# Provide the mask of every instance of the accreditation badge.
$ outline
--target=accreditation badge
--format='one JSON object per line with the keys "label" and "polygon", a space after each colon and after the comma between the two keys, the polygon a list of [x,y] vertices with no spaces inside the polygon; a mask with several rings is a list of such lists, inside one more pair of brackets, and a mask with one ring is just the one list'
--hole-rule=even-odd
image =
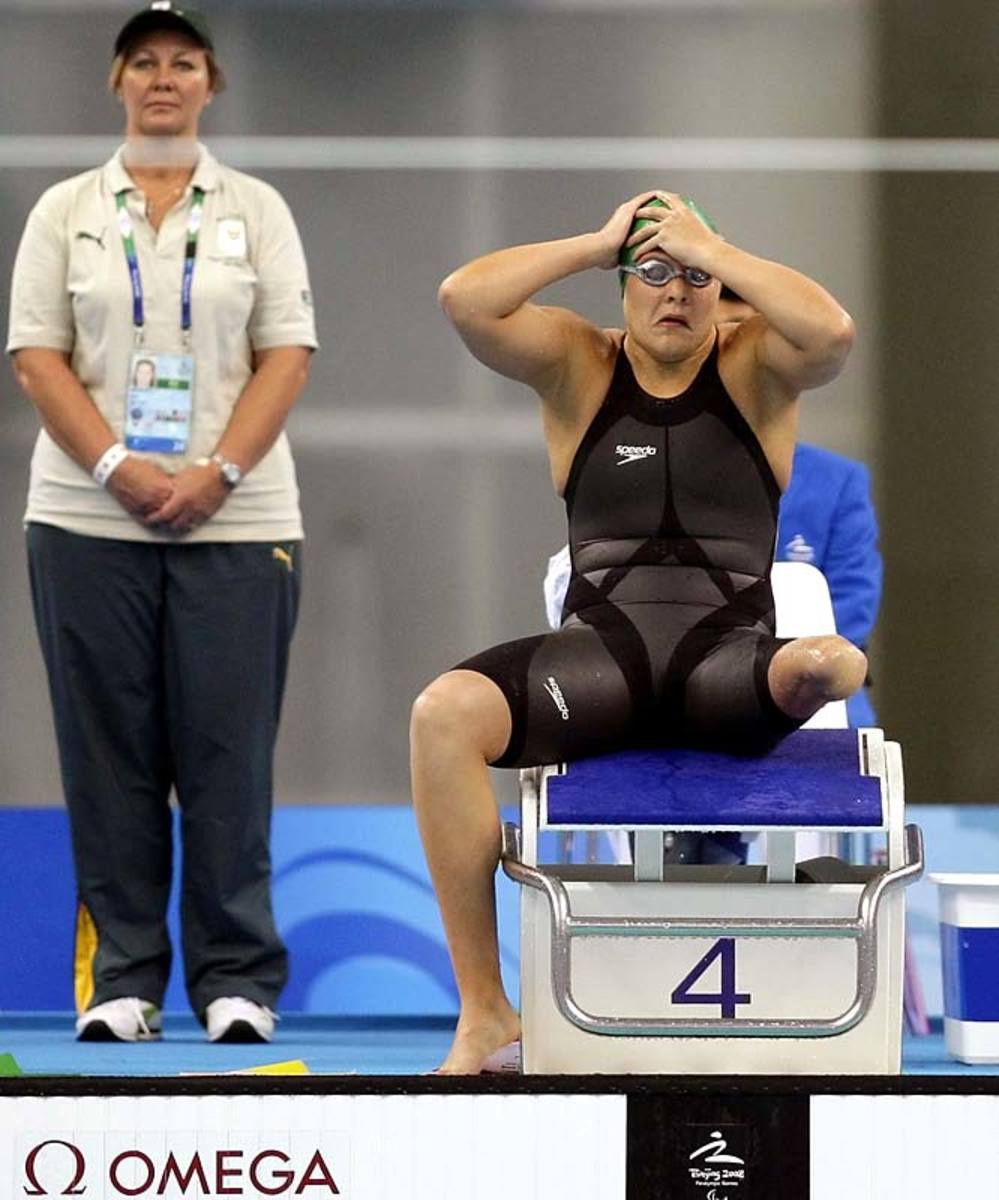
{"label": "accreditation badge", "polygon": [[186,453],[190,440],[194,376],[194,360],[192,355],[158,353],[144,349],[136,349],[131,356],[126,402],[125,445],[129,450],[176,454]]}

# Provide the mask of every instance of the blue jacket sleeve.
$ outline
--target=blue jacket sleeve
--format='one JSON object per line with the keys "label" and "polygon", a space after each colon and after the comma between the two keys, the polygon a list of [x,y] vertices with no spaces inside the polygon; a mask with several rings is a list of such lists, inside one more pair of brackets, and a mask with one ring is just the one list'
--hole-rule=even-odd
{"label": "blue jacket sleeve", "polygon": [[878,541],[878,525],[871,498],[869,473],[861,463],[851,463],[849,472],[845,475],[830,524],[829,537],[824,561],[818,564],[828,580],[838,631],[856,645],[866,649],[877,615],[881,596],[883,570]]}

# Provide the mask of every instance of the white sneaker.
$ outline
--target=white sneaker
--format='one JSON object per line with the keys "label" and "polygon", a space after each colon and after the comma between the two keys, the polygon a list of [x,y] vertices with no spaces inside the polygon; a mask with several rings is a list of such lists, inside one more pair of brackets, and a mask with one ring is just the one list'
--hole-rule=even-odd
{"label": "white sneaker", "polygon": [[215,1042],[238,1043],[269,1042],[273,1035],[276,1016],[270,1009],[242,997],[221,997],[207,1004],[205,1016],[208,1040]]}
{"label": "white sneaker", "polygon": [[83,1013],[76,1022],[77,1039],[81,1041],[118,1041],[131,1042],[155,1040],[161,1037],[162,1025],[161,1011],[156,1005],[136,997],[127,997],[112,1000],[99,1004]]}

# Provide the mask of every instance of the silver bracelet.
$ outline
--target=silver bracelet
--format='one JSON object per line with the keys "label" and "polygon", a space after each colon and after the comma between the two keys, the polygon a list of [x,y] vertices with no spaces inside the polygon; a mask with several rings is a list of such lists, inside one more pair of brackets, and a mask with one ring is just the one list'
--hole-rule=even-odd
{"label": "silver bracelet", "polygon": [[124,459],[128,457],[128,452],[122,443],[113,443],[102,455],[92,469],[92,477],[99,486],[105,488],[112,474]]}

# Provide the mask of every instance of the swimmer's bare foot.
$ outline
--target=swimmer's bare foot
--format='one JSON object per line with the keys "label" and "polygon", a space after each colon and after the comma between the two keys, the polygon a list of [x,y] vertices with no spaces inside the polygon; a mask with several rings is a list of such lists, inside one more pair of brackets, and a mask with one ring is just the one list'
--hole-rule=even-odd
{"label": "swimmer's bare foot", "polygon": [[489,1056],[509,1043],[517,1040],[520,1035],[520,1022],[517,1013],[508,1005],[504,1005],[504,1010],[497,1012],[465,1013],[460,1017],[452,1045],[447,1057],[434,1074],[479,1074]]}

